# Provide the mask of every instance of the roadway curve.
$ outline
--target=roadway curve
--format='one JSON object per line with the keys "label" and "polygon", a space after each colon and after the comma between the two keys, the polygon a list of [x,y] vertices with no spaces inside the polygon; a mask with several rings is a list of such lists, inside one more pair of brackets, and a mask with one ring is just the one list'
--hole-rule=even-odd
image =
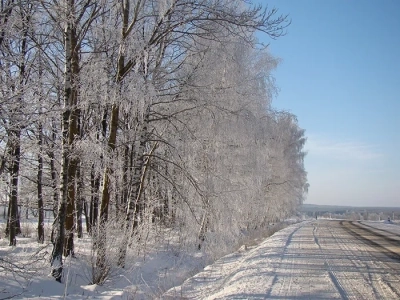
{"label": "roadway curve", "polygon": [[400,299],[400,249],[399,226],[391,225],[375,227],[373,223],[368,223],[328,220],[315,220],[294,225],[276,234],[255,247],[226,256],[188,280],[182,285],[167,292],[162,299]]}

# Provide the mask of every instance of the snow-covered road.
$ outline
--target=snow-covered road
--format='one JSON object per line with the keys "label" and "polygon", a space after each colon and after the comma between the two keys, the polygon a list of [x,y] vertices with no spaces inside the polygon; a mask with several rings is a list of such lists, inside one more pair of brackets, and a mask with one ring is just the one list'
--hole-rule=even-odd
{"label": "snow-covered road", "polygon": [[[161,299],[400,299],[400,226],[394,224],[372,223],[362,223],[363,228],[355,227],[351,222],[328,220],[316,220],[296,224],[278,232],[255,247],[239,251],[222,258],[212,265],[207,267],[200,273],[184,282],[181,286],[169,290]],[[373,231],[370,226],[378,229]]]}

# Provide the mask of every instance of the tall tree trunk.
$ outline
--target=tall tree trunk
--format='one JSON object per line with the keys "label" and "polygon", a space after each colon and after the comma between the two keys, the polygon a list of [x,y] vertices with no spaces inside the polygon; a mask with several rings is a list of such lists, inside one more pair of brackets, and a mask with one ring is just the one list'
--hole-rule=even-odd
{"label": "tall tree trunk", "polygon": [[[96,242],[97,248],[97,256],[96,265],[103,274],[107,276],[109,266],[107,265],[106,258],[106,242],[107,238],[106,233],[106,224],[108,220],[108,216],[110,199],[110,176],[113,170],[108,164],[105,168],[103,178],[103,186],[101,202],[100,210],[99,231],[97,234]],[[112,155],[115,149],[119,116],[119,105],[113,104],[111,112],[110,130],[110,134],[108,142],[108,149],[111,155]]]}
{"label": "tall tree trunk", "polygon": [[90,223],[90,212],[88,212],[88,205],[86,201],[83,201],[82,205],[83,213],[85,217],[86,232],[90,234],[91,234]]}
{"label": "tall tree trunk", "polygon": [[56,219],[54,220],[52,237],[53,249],[51,257],[52,275],[56,280],[56,281],[61,282],[62,277],[63,261],[62,257],[64,249],[65,229],[65,223],[67,202],[68,188],[67,190],[68,182],[68,171],[69,157],[67,148],[68,148],[67,142],[68,134],[69,110],[65,110],[63,114],[62,133],[63,137],[62,142],[62,163],[60,177],[60,198],[58,202],[58,210]]}
{"label": "tall tree trunk", "polygon": [[43,127],[41,121],[39,121],[38,132],[38,144],[39,148],[38,161],[37,186],[38,202],[38,237],[37,239],[39,243],[43,244],[44,242],[44,214],[43,191],[42,193],[43,185]]}
{"label": "tall tree trunk", "polygon": [[[20,234],[20,229],[18,209],[18,194],[19,174],[20,166],[21,144],[21,137],[22,119],[16,120],[10,132],[11,146],[11,152],[12,161],[10,169],[11,193],[10,201],[9,234],[9,246],[16,246],[16,234]],[[16,115],[22,117],[23,102],[24,98],[26,79],[27,40],[28,36],[28,26],[30,20],[30,16],[28,12],[24,10],[21,10],[22,36],[20,47],[20,55],[18,63],[19,78],[18,82],[19,86],[18,94],[19,94],[16,104],[17,105],[15,111]],[[11,86],[14,94],[16,91],[15,86]]]}
{"label": "tall tree trunk", "polygon": [[55,164],[56,163],[55,158],[56,143],[57,135],[57,131],[56,124],[55,120],[52,120],[51,149],[48,154],[50,161],[51,184],[52,191],[53,207],[52,212],[53,210],[53,217],[56,218],[57,216],[58,210],[59,192],[57,184],[57,172]]}
{"label": "tall tree trunk", "polygon": [[123,213],[126,209],[128,199],[129,191],[129,181],[128,179],[129,169],[130,153],[131,147],[128,145],[126,145],[124,151],[124,166],[123,170],[122,187],[122,192],[121,203],[122,207],[120,213]]}
{"label": "tall tree trunk", "polygon": [[20,128],[16,130],[12,130],[11,139],[12,137],[12,161],[10,171],[11,179],[11,193],[9,209],[10,209],[9,217],[8,221],[9,231],[9,246],[16,246],[16,235],[20,233],[20,229],[18,226],[19,222],[18,205],[18,186],[19,180],[20,158],[20,137],[21,133]]}
{"label": "tall tree trunk", "polygon": [[11,209],[11,193],[7,193],[9,194],[8,197],[7,214],[7,219],[5,231],[5,236],[8,237],[9,237],[10,231],[9,224]]}
{"label": "tall tree trunk", "polygon": [[[42,100],[43,91],[40,91],[39,100],[39,110],[38,133],[38,146],[39,150],[38,157],[37,185],[38,207],[38,218],[37,239],[38,243],[44,244],[44,214],[43,191],[43,135],[42,112]],[[42,58],[39,53],[39,78],[42,82],[43,69]]]}
{"label": "tall tree trunk", "polygon": [[92,165],[91,174],[91,200],[90,204],[89,221],[89,233],[92,234],[93,230],[93,229],[96,225],[98,220],[99,206],[99,199],[100,181],[100,177],[97,173],[96,175],[95,167],[96,166]]}
{"label": "tall tree trunk", "polygon": [[76,172],[78,182],[77,185],[77,191],[76,212],[76,216],[77,230],[78,238],[82,238],[83,237],[82,218],[83,205],[84,201],[83,192],[84,185],[83,178],[83,174],[81,165],[79,165],[77,169],[77,174]]}
{"label": "tall tree trunk", "polygon": [[[100,222],[104,222],[108,220],[108,214],[110,198],[110,191],[109,193],[110,185],[110,176],[113,172],[112,167],[107,165],[104,172],[103,183],[102,198],[100,210]],[[118,126],[119,116],[119,104],[113,104],[111,112],[110,129],[110,133],[108,142],[107,147],[111,155],[112,155],[115,149],[116,145],[117,130]]]}
{"label": "tall tree trunk", "polygon": [[199,241],[198,246],[198,250],[201,250],[203,243],[205,240],[208,229],[209,222],[208,211],[206,210],[203,214],[202,222],[201,225],[198,236]]}
{"label": "tall tree trunk", "polygon": [[143,212],[144,208],[144,204],[141,200],[140,193],[144,190],[140,189],[144,182],[143,173],[145,165],[145,150],[146,144],[148,140],[148,128],[150,113],[150,107],[148,106],[145,113],[144,122],[140,136],[139,148],[137,150],[137,156],[135,160],[135,164],[133,177],[133,183],[135,187],[131,195],[131,200],[127,212],[127,221],[129,222],[133,219],[133,227],[132,229],[134,232],[139,225],[139,219]]}
{"label": "tall tree trunk", "polygon": [[[82,162],[80,158],[78,164],[76,173],[77,187],[77,191],[76,212],[76,216],[77,230],[78,238],[82,238],[83,236],[82,215],[84,206],[84,202],[86,202],[83,194],[84,192],[84,173],[82,167]],[[83,134],[82,121],[81,111],[82,110],[78,109],[76,110],[77,116],[77,131],[79,135],[80,140],[81,139]]]}
{"label": "tall tree trunk", "polygon": [[[77,85],[79,73],[79,47],[77,39],[75,24],[72,24],[70,31],[70,47],[69,51],[71,56],[70,59],[70,68],[69,75],[70,87],[69,85],[70,92],[68,100],[69,106],[71,110],[68,132],[68,147],[71,156],[68,167],[68,183],[67,187],[68,191],[67,202],[67,210],[65,228],[67,234],[65,237],[64,254],[65,256],[74,255],[74,237],[75,223],[74,214],[75,208],[77,179],[76,174],[79,161],[76,153],[74,153],[75,141],[78,137],[79,133],[78,126],[78,122],[80,115],[80,111],[77,107],[78,103],[78,89]],[[75,1],[69,0],[73,3]],[[72,7],[71,13],[74,8]]]}
{"label": "tall tree trunk", "polygon": [[53,250],[51,258],[52,275],[57,281],[61,282],[63,263],[62,255],[73,255],[73,238],[75,195],[75,179],[77,160],[73,152],[73,148],[75,137],[77,133],[77,114],[76,110],[77,100],[77,78],[79,71],[79,48],[77,42],[75,18],[75,0],[68,0],[67,5],[66,14],[67,20],[64,33],[65,43],[65,52],[66,56],[65,60],[64,83],[64,107],[62,127],[62,151],[60,193],[57,218],[54,225],[55,235],[53,242]]}
{"label": "tall tree trunk", "polygon": [[[100,211],[100,222],[99,231],[100,239],[98,239],[98,245],[97,266],[102,270],[106,271],[106,255],[105,251],[106,243],[106,235],[105,226],[108,218],[108,214],[110,199],[110,175],[114,172],[111,166],[107,165],[105,168],[103,178],[103,186]],[[122,30],[121,34],[122,40],[119,48],[119,52],[117,64],[117,69],[116,84],[120,84],[130,68],[131,62],[126,65],[125,62],[125,47],[124,43],[128,33],[130,6],[130,0],[122,0],[122,13],[123,17],[122,24]],[[119,106],[118,99],[115,99],[115,102],[112,106],[111,111],[109,132],[109,136],[107,145],[110,155],[113,155],[116,145],[117,132],[119,120]]]}
{"label": "tall tree trunk", "polygon": [[[97,224],[99,216],[99,208],[100,200],[99,196],[100,188],[100,176],[95,169],[95,164],[92,164],[91,173],[91,191],[90,214],[90,234],[94,233],[92,230]],[[106,139],[107,133],[107,123],[108,109],[106,108],[103,113],[101,123],[101,132],[103,139]],[[104,158],[102,153],[100,156],[100,161],[103,162]],[[97,134],[97,139],[100,140],[99,134]]]}

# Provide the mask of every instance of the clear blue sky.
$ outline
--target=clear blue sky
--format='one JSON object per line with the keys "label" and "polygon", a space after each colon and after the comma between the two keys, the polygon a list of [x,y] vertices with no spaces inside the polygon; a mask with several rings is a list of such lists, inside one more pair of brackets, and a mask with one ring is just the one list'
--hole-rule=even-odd
{"label": "clear blue sky", "polygon": [[310,185],[309,194],[305,203],[320,204],[366,206],[400,206],[400,0],[260,0],[252,2],[278,8],[281,14],[289,14],[292,22],[287,31],[287,35],[276,40],[270,40],[264,36],[259,39],[269,44],[272,54],[281,58],[282,62],[274,74],[280,91],[273,103],[274,107],[292,112],[297,115],[300,126],[305,129],[308,141],[305,147],[308,153],[305,163]]}

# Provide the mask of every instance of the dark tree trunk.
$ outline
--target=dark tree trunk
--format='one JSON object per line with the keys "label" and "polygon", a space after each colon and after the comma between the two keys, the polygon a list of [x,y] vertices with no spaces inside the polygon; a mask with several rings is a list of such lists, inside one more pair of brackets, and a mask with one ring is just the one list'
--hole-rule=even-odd
{"label": "dark tree trunk", "polygon": [[77,178],[78,182],[77,187],[77,195],[76,210],[76,214],[77,232],[78,238],[82,238],[83,237],[82,218],[83,205],[84,201],[83,194],[83,186],[84,188],[83,176],[81,166],[78,166],[77,171]]}
{"label": "dark tree trunk", "polygon": [[88,209],[86,200],[84,200],[82,204],[83,213],[85,217],[85,220],[86,232],[90,234],[91,233],[90,228],[90,223]]}
{"label": "dark tree trunk", "polygon": [[201,250],[203,243],[205,240],[208,229],[209,219],[207,211],[205,211],[203,217],[201,226],[198,237],[199,241],[198,248],[198,250]]}
{"label": "dark tree trunk", "polygon": [[49,151],[48,155],[50,159],[50,165],[51,181],[51,185],[53,193],[53,217],[55,218],[57,217],[58,209],[59,194],[58,190],[57,181],[57,171],[55,165],[55,153],[57,134],[57,130],[54,119],[52,122],[52,136],[51,147],[51,151]]}
{"label": "dark tree trunk", "polygon": [[92,165],[91,176],[91,196],[89,218],[89,233],[92,234],[92,230],[96,225],[98,220],[99,202],[100,179],[98,174],[96,174],[94,165]]}
{"label": "dark tree trunk", "polygon": [[66,210],[65,227],[66,235],[65,233],[64,250],[64,256],[74,255],[74,238],[75,222],[74,217],[76,197],[76,192],[75,179],[76,173],[77,163],[76,159],[74,159],[69,161],[67,173],[67,199]]}
{"label": "dark tree trunk", "polygon": [[5,236],[8,237],[9,237],[9,232],[10,234],[9,227],[9,222],[11,210],[11,198],[9,195],[9,198],[7,208],[7,221],[5,231]]}
{"label": "dark tree trunk", "polygon": [[62,142],[62,164],[60,178],[60,199],[58,205],[58,211],[57,216],[54,221],[53,228],[52,237],[53,249],[51,257],[52,275],[56,280],[61,283],[63,266],[63,261],[62,256],[64,251],[65,229],[65,225],[67,202],[68,188],[67,190],[68,182],[68,171],[69,157],[67,149],[68,127],[69,117],[70,113],[67,109],[63,114],[63,126],[62,133],[63,137]]}
{"label": "dark tree trunk", "polygon": [[124,163],[122,181],[121,192],[121,196],[120,200],[119,207],[117,210],[117,214],[121,215],[125,213],[126,211],[127,204],[129,192],[129,173],[130,167],[129,169],[130,159],[130,153],[131,147],[127,144],[124,148]]}
{"label": "dark tree trunk", "polygon": [[[67,69],[70,68],[67,73],[69,84],[67,87],[68,91],[68,97],[66,100],[71,111],[69,118],[68,131],[68,144],[69,154],[71,155],[68,167],[68,183],[67,187],[68,191],[67,202],[67,210],[65,223],[66,237],[65,243],[64,254],[65,256],[74,255],[74,240],[75,222],[74,215],[77,192],[76,190],[77,186],[77,178],[76,174],[79,160],[74,152],[74,144],[79,134],[78,126],[80,115],[80,111],[77,107],[78,103],[78,93],[77,80],[79,73],[79,48],[75,24],[71,24],[68,33],[70,36],[70,40],[69,49],[66,50],[70,55]],[[71,1],[71,14],[74,9],[74,1]]]}
{"label": "dark tree trunk", "polygon": [[64,84],[64,95],[63,99],[64,105],[64,110],[62,118],[62,148],[60,194],[57,217],[53,228],[54,232],[53,246],[53,250],[51,258],[52,276],[61,283],[63,266],[63,255],[73,254],[73,214],[75,202],[75,183],[73,179],[76,172],[76,157],[71,157],[72,153],[73,143],[75,137],[77,124],[75,111],[77,102],[77,90],[76,82],[78,73],[74,73],[74,71],[78,72],[76,68],[77,61],[73,61],[77,58],[77,42],[75,22],[74,18],[75,6],[74,0],[67,1],[66,14],[67,20],[64,31],[65,59]]}
{"label": "dark tree trunk", "polygon": [[37,237],[38,242],[43,244],[44,242],[44,208],[42,188],[43,176],[43,154],[42,156],[43,148],[43,130],[42,125],[40,122],[38,128],[39,133],[38,140],[39,151],[38,158],[38,164],[37,183],[38,205],[38,239]]}
{"label": "dark tree trunk", "polygon": [[19,180],[20,158],[20,140],[21,130],[13,130],[11,135],[12,143],[12,161],[10,169],[11,181],[11,192],[9,208],[10,210],[8,222],[9,232],[9,246],[16,246],[16,235],[22,232],[19,226],[18,201],[18,184]]}

